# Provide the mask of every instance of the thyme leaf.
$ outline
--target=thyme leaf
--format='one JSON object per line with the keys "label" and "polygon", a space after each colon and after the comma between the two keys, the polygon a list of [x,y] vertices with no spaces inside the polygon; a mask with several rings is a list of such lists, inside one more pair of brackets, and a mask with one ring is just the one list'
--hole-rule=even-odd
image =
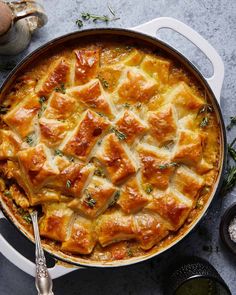
{"label": "thyme leaf", "polygon": [[204,117],[201,122],[200,121],[199,127],[203,128],[209,125],[209,118],[208,117]]}
{"label": "thyme leaf", "polygon": [[66,187],[68,190],[71,186],[71,181],[69,180],[68,179],[66,183]]}
{"label": "thyme leaf", "polygon": [[84,203],[91,208],[94,208],[96,204],[96,200],[94,199],[93,198],[90,193],[89,193],[87,189],[85,189],[85,192],[84,190],[86,196],[84,200]]}
{"label": "thyme leaf", "polygon": [[151,184],[147,184],[145,188],[145,192],[148,194],[150,194],[153,190],[153,186]]}
{"label": "thyme leaf", "polygon": [[46,97],[42,96],[39,98],[39,102],[41,105],[46,101]]}
{"label": "thyme leaf", "polygon": [[33,134],[26,136],[25,141],[31,146],[33,146],[34,142]]}
{"label": "thyme leaf", "polygon": [[99,79],[102,85],[105,89],[109,88],[109,84],[107,80],[103,77],[100,75],[98,75],[98,79]]}
{"label": "thyme leaf", "polygon": [[177,167],[180,165],[178,163],[174,162],[169,162],[171,163],[162,164],[164,165],[159,165],[159,167],[158,168],[162,170],[162,169],[166,169],[172,167]]}
{"label": "thyme leaf", "polygon": [[61,83],[60,86],[55,87],[55,89],[53,89],[57,92],[61,92],[59,93],[65,94],[66,92],[65,84],[63,83]]}
{"label": "thyme leaf", "polygon": [[124,140],[128,137],[126,135],[113,127],[112,126],[110,130],[112,131],[110,132],[114,132],[116,136],[117,136],[119,140]]}
{"label": "thyme leaf", "polygon": [[104,177],[105,177],[104,171],[100,168],[99,168],[95,170],[94,173],[95,176]]}
{"label": "thyme leaf", "polygon": [[77,24],[79,28],[83,27],[83,21],[81,19],[77,19],[76,21],[76,25]]}
{"label": "thyme leaf", "polygon": [[61,150],[57,149],[55,151],[55,155],[61,156],[62,157],[63,156],[63,152]]}

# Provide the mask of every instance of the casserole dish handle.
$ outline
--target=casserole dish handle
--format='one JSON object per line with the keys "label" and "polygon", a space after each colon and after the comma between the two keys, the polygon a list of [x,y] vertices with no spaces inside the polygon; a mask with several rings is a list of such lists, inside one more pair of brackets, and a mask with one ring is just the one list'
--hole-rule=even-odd
{"label": "casserole dish handle", "polygon": [[[32,276],[35,276],[35,272],[36,268],[35,269],[35,264],[26,258],[10,245],[0,233],[0,253],[5,256],[8,260],[20,269]],[[75,270],[79,269],[81,268],[75,267],[70,267],[72,268],[62,266],[55,264],[53,267],[48,269],[49,272],[53,280],[54,279],[60,277],[66,274]],[[0,219],[1,219],[5,218],[2,212],[0,210]]]}
{"label": "casserole dish handle", "polygon": [[179,33],[190,41],[202,51],[210,61],[213,67],[213,75],[209,78],[205,78],[210,86],[219,104],[220,102],[220,94],[223,82],[224,76],[224,66],[223,62],[221,58],[215,49],[198,33],[187,25],[176,19],[169,17],[161,17],[152,20],[148,22],[132,28],[131,29],[136,31],[145,33],[154,37],[156,37],[157,31],[163,28],[169,28]]}

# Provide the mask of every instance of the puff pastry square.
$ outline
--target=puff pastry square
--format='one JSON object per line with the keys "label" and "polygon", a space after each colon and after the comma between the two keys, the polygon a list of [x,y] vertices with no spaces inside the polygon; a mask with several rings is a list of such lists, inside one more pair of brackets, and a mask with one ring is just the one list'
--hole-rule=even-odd
{"label": "puff pastry square", "polygon": [[18,152],[17,156],[25,178],[25,181],[32,191],[36,191],[48,182],[54,176],[59,174],[59,170],[55,165],[52,160],[49,149],[43,144],[38,145]]}
{"label": "puff pastry square", "polygon": [[62,87],[65,83],[69,82],[70,66],[68,62],[62,57],[54,61],[49,68],[47,73],[40,80],[36,86],[35,90],[38,95],[41,96],[46,96],[50,94],[50,93],[58,87]]}
{"label": "puff pastry square", "polygon": [[19,150],[20,150],[22,143],[22,142],[15,134],[15,133],[9,130],[0,130],[0,160],[7,159],[7,158],[11,159],[12,158],[16,158],[16,155]]}
{"label": "puff pastry square", "polygon": [[100,244],[104,247],[112,243],[120,241],[125,240],[133,239],[135,237],[134,230],[134,223],[133,216],[131,216],[125,215],[119,212],[108,214],[103,214],[99,219],[96,228],[96,230]]}
{"label": "puff pastry square", "polygon": [[68,206],[64,203],[50,203],[52,204],[47,204],[43,205],[43,211],[45,215],[40,219],[39,227],[40,231],[40,234],[44,237],[63,242],[67,239],[68,231],[69,226],[72,219],[73,213],[74,212],[70,209],[66,207]]}
{"label": "puff pastry square", "polygon": [[126,112],[122,113],[116,122],[117,129],[125,135],[125,141],[129,144],[133,144],[135,140],[136,139],[142,135],[147,129],[147,127],[145,123],[136,115],[131,111],[124,111]]}
{"label": "puff pastry square", "polygon": [[138,151],[141,163],[141,170],[143,183],[151,185],[155,188],[163,190],[167,189],[169,185],[170,178],[173,173],[175,169],[175,166],[173,162],[171,162],[170,153],[166,152],[152,146],[145,144],[141,144],[143,145],[138,146]]}
{"label": "puff pastry square", "polygon": [[71,136],[69,136],[63,144],[61,150],[65,153],[77,157],[83,161],[87,160],[88,156],[98,140],[103,134],[110,124],[105,120],[105,119],[89,109],[84,115],[78,125],[73,132]]}
{"label": "puff pastry square", "polygon": [[112,184],[105,180],[101,178],[94,176],[89,184],[84,191],[82,197],[78,199],[79,198],[77,198],[70,202],[68,206],[74,210],[78,211],[80,214],[84,216],[92,219],[103,213],[107,208],[111,202],[114,193],[115,193],[116,189]]}
{"label": "puff pastry square", "polygon": [[41,106],[37,95],[32,94],[27,97],[21,102],[18,104],[4,116],[4,120],[12,129],[14,131],[20,135],[23,138],[34,131],[34,124]]}
{"label": "puff pastry square", "polygon": [[136,164],[132,158],[131,153],[128,148],[123,145],[116,136],[115,134],[108,134],[103,140],[101,148],[96,155],[96,156],[105,166],[113,183],[116,184],[120,183],[136,172],[137,168]]}
{"label": "puff pastry square", "polygon": [[74,222],[72,227],[70,236],[67,240],[62,243],[61,249],[72,253],[79,254],[90,254],[92,251],[96,243],[96,238],[93,226],[93,223],[89,220],[80,216],[77,216],[75,222]]}

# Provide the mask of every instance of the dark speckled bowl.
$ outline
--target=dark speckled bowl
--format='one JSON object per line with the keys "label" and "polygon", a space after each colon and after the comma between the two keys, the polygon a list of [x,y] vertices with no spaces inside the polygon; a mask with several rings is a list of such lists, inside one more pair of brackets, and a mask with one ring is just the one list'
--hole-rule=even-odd
{"label": "dark speckled bowl", "polygon": [[228,230],[229,225],[231,221],[235,216],[236,218],[236,203],[233,203],[225,212],[221,220],[220,229],[220,235],[222,240],[227,247],[232,253],[236,255],[236,243],[231,240]]}
{"label": "dark speckled bowl", "polygon": [[[213,266],[207,261],[201,258],[197,257],[182,257],[168,268],[172,271],[166,275],[164,283],[164,295],[190,295],[194,294],[200,295],[204,294],[215,295],[233,295],[222,278]],[[209,292],[206,288],[201,292],[195,288],[199,288],[200,281],[204,282],[204,284],[209,286]],[[194,283],[194,290],[186,292],[186,288],[190,283]]]}

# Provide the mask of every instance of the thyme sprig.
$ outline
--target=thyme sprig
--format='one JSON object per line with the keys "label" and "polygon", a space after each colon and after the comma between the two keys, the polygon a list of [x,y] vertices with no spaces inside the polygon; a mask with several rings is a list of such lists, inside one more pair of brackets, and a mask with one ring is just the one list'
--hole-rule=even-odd
{"label": "thyme sprig", "polygon": [[236,126],[236,116],[232,117],[230,117],[230,122],[228,126],[227,124],[227,128],[226,126],[227,130],[231,130],[231,129],[235,124]]}
{"label": "thyme sprig", "polygon": [[82,12],[81,14],[81,18],[77,19],[76,22],[77,26],[80,28],[82,28],[84,23],[82,22],[92,20],[95,24],[98,21],[107,23],[113,21],[115,21],[121,18],[117,17],[113,9],[108,5],[108,9],[112,16],[111,17],[107,15],[98,15],[87,12]]}
{"label": "thyme sprig", "polygon": [[180,165],[178,163],[174,162],[169,162],[171,163],[166,163],[162,165],[159,165],[158,168],[162,170],[163,169],[165,169],[173,167],[177,167]]}
{"label": "thyme sprig", "polygon": [[113,14],[113,17],[109,17],[108,15],[97,15],[84,12],[80,14],[82,15],[81,16],[83,20],[92,20],[94,22],[101,21],[106,22],[118,20],[119,18],[114,16]]}
{"label": "thyme sprig", "polygon": [[[224,178],[222,192],[225,194],[229,191],[235,186],[236,182],[236,166],[235,164],[233,165],[230,164],[230,161],[228,161],[227,166],[226,173]],[[228,146],[228,153],[231,159],[236,163],[236,151],[234,147],[235,141],[236,143],[236,138],[234,138],[234,140]]]}

